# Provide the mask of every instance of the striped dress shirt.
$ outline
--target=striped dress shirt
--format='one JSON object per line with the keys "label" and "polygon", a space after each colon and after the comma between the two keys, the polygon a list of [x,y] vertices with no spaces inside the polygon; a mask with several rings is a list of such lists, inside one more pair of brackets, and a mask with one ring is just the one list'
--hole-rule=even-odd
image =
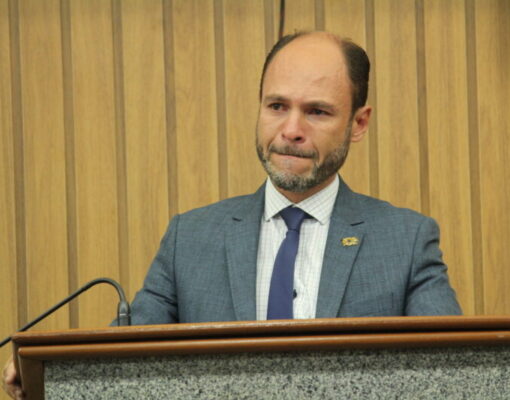
{"label": "striped dress shirt", "polygon": [[339,179],[337,175],[335,181],[319,192],[297,204],[292,203],[275,188],[270,179],[266,180],[265,205],[261,223],[257,262],[257,288],[256,299],[258,320],[266,320],[268,300],[271,278],[275,260],[278,250],[287,232],[286,224],[279,214],[281,210],[289,206],[293,205],[303,210],[312,217],[304,220],[300,230],[300,238],[298,251],[295,263],[294,286],[296,296],[294,300],[294,319],[301,319],[314,318],[316,314],[316,308],[322,265],[331,216],[339,186]]}

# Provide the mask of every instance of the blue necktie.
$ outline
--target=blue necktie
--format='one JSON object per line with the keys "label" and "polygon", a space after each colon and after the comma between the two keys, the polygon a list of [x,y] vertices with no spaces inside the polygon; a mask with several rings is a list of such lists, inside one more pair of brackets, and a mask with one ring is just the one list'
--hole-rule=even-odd
{"label": "blue necktie", "polygon": [[267,319],[293,319],[293,312],[294,268],[299,242],[299,233],[301,225],[307,214],[299,208],[289,207],[279,212],[286,224],[288,229],[286,236],[281,245],[277,254],[272,275],[269,294],[268,304]]}

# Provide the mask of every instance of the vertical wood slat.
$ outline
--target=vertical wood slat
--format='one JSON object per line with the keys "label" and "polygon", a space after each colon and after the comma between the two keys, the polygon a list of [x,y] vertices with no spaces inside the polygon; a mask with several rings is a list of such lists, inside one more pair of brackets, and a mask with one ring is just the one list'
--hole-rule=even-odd
{"label": "vertical wood slat", "polygon": [[430,190],[428,138],[427,98],[426,75],[425,35],[424,8],[424,0],[416,0],[416,52],[417,68],[416,72],[417,78],[417,86],[418,128],[420,163],[420,211],[426,215],[430,215]]}
{"label": "vertical wood slat", "polygon": [[180,213],[219,200],[218,155],[216,150],[218,146],[215,71],[213,6],[211,2],[179,0],[174,2],[173,19],[174,56],[177,146],[172,156],[177,157],[179,174],[178,185],[179,194],[178,199]]}
{"label": "vertical wood slat", "polygon": [[275,2],[272,0],[264,0],[264,23],[265,27],[264,31],[265,35],[265,54],[269,53],[269,52],[278,39],[278,34],[279,24],[277,19],[279,16],[279,11],[275,7]]}
{"label": "vertical wood slat", "polygon": [[[66,197],[65,178],[65,145],[63,121],[63,98],[60,8],[59,0],[38,1],[19,1],[20,29],[20,43],[23,117],[24,171],[26,222],[27,276],[28,318],[32,319],[68,294]],[[68,327],[69,315],[65,311],[56,314],[37,325],[39,329],[56,329]]]}
{"label": "vertical wood slat", "polygon": [[255,146],[255,137],[257,114],[259,105],[258,94],[259,79],[265,54],[264,16],[263,2],[239,2],[235,0],[224,0],[224,26],[226,94],[227,119],[228,167],[228,177],[229,197],[253,192],[265,180],[265,175],[256,155]]}
{"label": "vertical wood slat", "polygon": [[19,21],[19,14],[17,2],[10,0],[8,3],[9,25],[9,45],[10,67],[9,84],[11,91],[12,132],[13,148],[14,198],[15,203],[14,212],[15,226],[16,278],[17,301],[18,299],[17,313],[18,321],[17,325],[21,326],[27,322],[27,298],[26,294],[27,284],[26,257],[26,230],[24,176],[23,135],[23,125],[21,91],[20,54]]}
{"label": "vertical wood slat", "polygon": [[121,2],[122,12],[122,30],[125,112],[127,180],[127,208],[129,244],[126,250],[129,273],[128,293],[132,296],[141,286],[148,266],[156,251],[169,219],[167,202],[168,194],[168,182],[166,132],[165,97],[165,83],[162,2],[142,2],[135,0]]}
{"label": "vertical wood slat", "polygon": [[126,158],[126,131],[125,98],[124,61],[122,10],[123,1],[119,0],[111,0],[111,4],[113,63],[114,100],[115,108],[114,114],[115,118],[116,183],[117,207],[117,228],[119,280],[122,285],[127,286],[130,279],[130,271],[128,263],[129,242],[128,221],[127,173]]}
{"label": "vertical wood slat", "polygon": [[[364,2],[356,0],[325,0],[324,8],[325,10],[325,29],[331,32],[353,40],[362,47],[366,47],[367,40],[366,35],[366,10]],[[375,119],[376,113],[372,117],[369,131],[363,141],[351,145],[348,158],[345,165],[341,168],[341,174],[347,183],[353,190],[366,194],[370,194],[370,177],[371,173],[370,162],[371,158],[370,149],[370,143],[374,140],[373,135],[375,132]],[[368,104],[375,106],[374,89],[375,87],[373,58],[370,78],[369,97]]]}
{"label": "vertical wood slat", "polygon": [[[61,0],[61,20],[62,42],[62,62],[63,84],[63,103],[64,121],[63,121],[65,141],[65,164],[66,182],[67,246],[68,283],[69,291],[73,292],[78,289],[77,258],[77,225],[76,202],[76,186],[75,167],[74,163],[75,157],[73,100],[74,96],[72,78],[72,59],[71,36],[70,13],[70,0]],[[71,329],[79,327],[79,310],[77,302],[72,302],[69,304],[70,324]]]}
{"label": "vertical wood slat", "polygon": [[223,9],[223,1],[214,1],[214,26],[215,46],[216,100],[218,145],[217,149],[218,161],[218,177],[219,195],[220,199],[224,199],[228,197],[228,156],[227,158],[228,149],[226,129],[226,102],[225,71],[225,55],[224,32]]}
{"label": "vertical wood slat", "polygon": [[484,310],[484,296],[483,249],[482,243],[481,212],[482,208],[481,201],[480,178],[480,156],[479,152],[480,144],[478,106],[477,74],[476,29],[475,23],[476,18],[474,0],[466,0],[466,43],[468,110],[470,175],[471,191],[471,209],[472,243],[471,254],[473,262],[473,268],[474,314],[483,314]]}
{"label": "vertical wood slat", "polygon": [[[2,298],[2,318],[0,318],[0,340],[8,336],[19,327],[17,310],[18,302],[16,263],[15,186],[14,165],[14,144],[12,114],[13,110],[11,96],[11,74],[9,9],[7,0],[0,0],[0,55],[0,76],[2,80],[0,86],[0,215],[0,242],[0,276],[4,277],[0,282],[0,291]],[[0,365],[10,354],[12,350],[8,345],[0,350]]]}
{"label": "vertical wood slat", "polygon": [[510,310],[510,293],[508,286],[510,275],[508,260],[510,260],[510,247],[508,243],[510,236],[510,215],[508,211],[510,203],[510,141],[509,137],[510,127],[509,115],[510,93],[510,80],[508,74],[510,63],[510,29],[509,25],[510,15],[510,3],[505,0],[492,0],[483,2],[475,2],[476,24],[476,37],[478,108],[480,173],[481,219],[483,254],[484,292],[485,314],[507,314]]}
{"label": "vertical wood slat", "polygon": [[[368,146],[370,156],[368,162],[370,170],[369,178],[370,194],[375,197],[379,197],[379,149],[377,107],[377,79],[376,69],[372,67],[370,79],[373,81],[372,89],[369,93],[368,98],[368,104],[374,104],[375,108],[372,113],[372,120],[369,137]],[[365,0],[365,32],[366,42],[365,47],[368,55],[373,61],[371,62],[376,62],[375,43],[375,9],[374,0]]]}
{"label": "vertical wood slat", "polygon": [[418,125],[418,112],[417,103],[415,5],[413,0],[395,2],[390,0],[375,1],[375,52],[377,59],[375,66],[377,80],[377,112],[379,164],[379,194],[381,198],[389,201],[398,206],[420,210],[420,175]]}
{"label": "vertical wood slat", "polygon": [[168,212],[171,217],[178,212],[178,182],[177,159],[175,155],[177,144],[175,94],[175,78],[173,36],[173,4],[172,0],[162,0],[163,4],[163,34],[164,56],[165,106],[166,144],[167,163],[166,168],[166,173],[168,176],[167,184],[168,196],[167,200],[168,204]]}
{"label": "vertical wood slat", "polygon": [[444,2],[440,0],[432,0],[424,2],[424,8],[426,63],[427,113],[430,186],[430,214],[439,221],[442,233],[441,239],[453,286],[462,289],[459,299],[466,314],[474,314],[473,266],[470,251],[472,242],[471,235],[471,217],[468,126],[467,105],[467,77],[465,27],[465,10],[463,1]]}
{"label": "vertical wood slat", "polygon": [[[70,4],[74,94],[74,116],[76,188],[78,281],[79,285],[99,276],[108,276],[115,279],[119,278],[117,179],[117,160],[115,114],[112,15],[111,3],[99,0],[74,0]],[[115,313],[116,295],[109,287],[96,287],[79,298],[79,323],[80,327],[104,325],[110,322]]]}

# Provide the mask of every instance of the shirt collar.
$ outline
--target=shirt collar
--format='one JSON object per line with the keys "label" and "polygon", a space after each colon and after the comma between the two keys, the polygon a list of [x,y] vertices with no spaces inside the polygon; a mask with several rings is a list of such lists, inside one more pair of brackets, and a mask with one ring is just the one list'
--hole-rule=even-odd
{"label": "shirt collar", "polygon": [[296,204],[293,203],[277,190],[269,178],[266,180],[264,218],[266,222],[277,215],[282,210],[290,206],[295,206],[301,209],[318,221],[321,225],[327,223],[332,213],[339,187],[339,178],[336,174],[333,182],[323,189],[312,196]]}

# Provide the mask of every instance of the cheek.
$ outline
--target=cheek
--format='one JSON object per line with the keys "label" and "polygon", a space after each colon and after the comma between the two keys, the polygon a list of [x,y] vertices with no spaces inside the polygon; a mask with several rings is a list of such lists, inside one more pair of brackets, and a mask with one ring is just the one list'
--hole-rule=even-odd
{"label": "cheek", "polygon": [[258,123],[257,136],[258,134],[258,142],[263,145],[268,144],[272,142],[276,136],[278,131],[276,125],[273,121],[266,118],[260,117]]}
{"label": "cheek", "polygon": [[319,155],[319,162],[321,162],[333,151],[340,147],[344,142],[345,138],[343,132],[339,133],[337,129],[333,131],[325,131],[320,133],[316,135],[314,142],[314,148],[318,151]]}

